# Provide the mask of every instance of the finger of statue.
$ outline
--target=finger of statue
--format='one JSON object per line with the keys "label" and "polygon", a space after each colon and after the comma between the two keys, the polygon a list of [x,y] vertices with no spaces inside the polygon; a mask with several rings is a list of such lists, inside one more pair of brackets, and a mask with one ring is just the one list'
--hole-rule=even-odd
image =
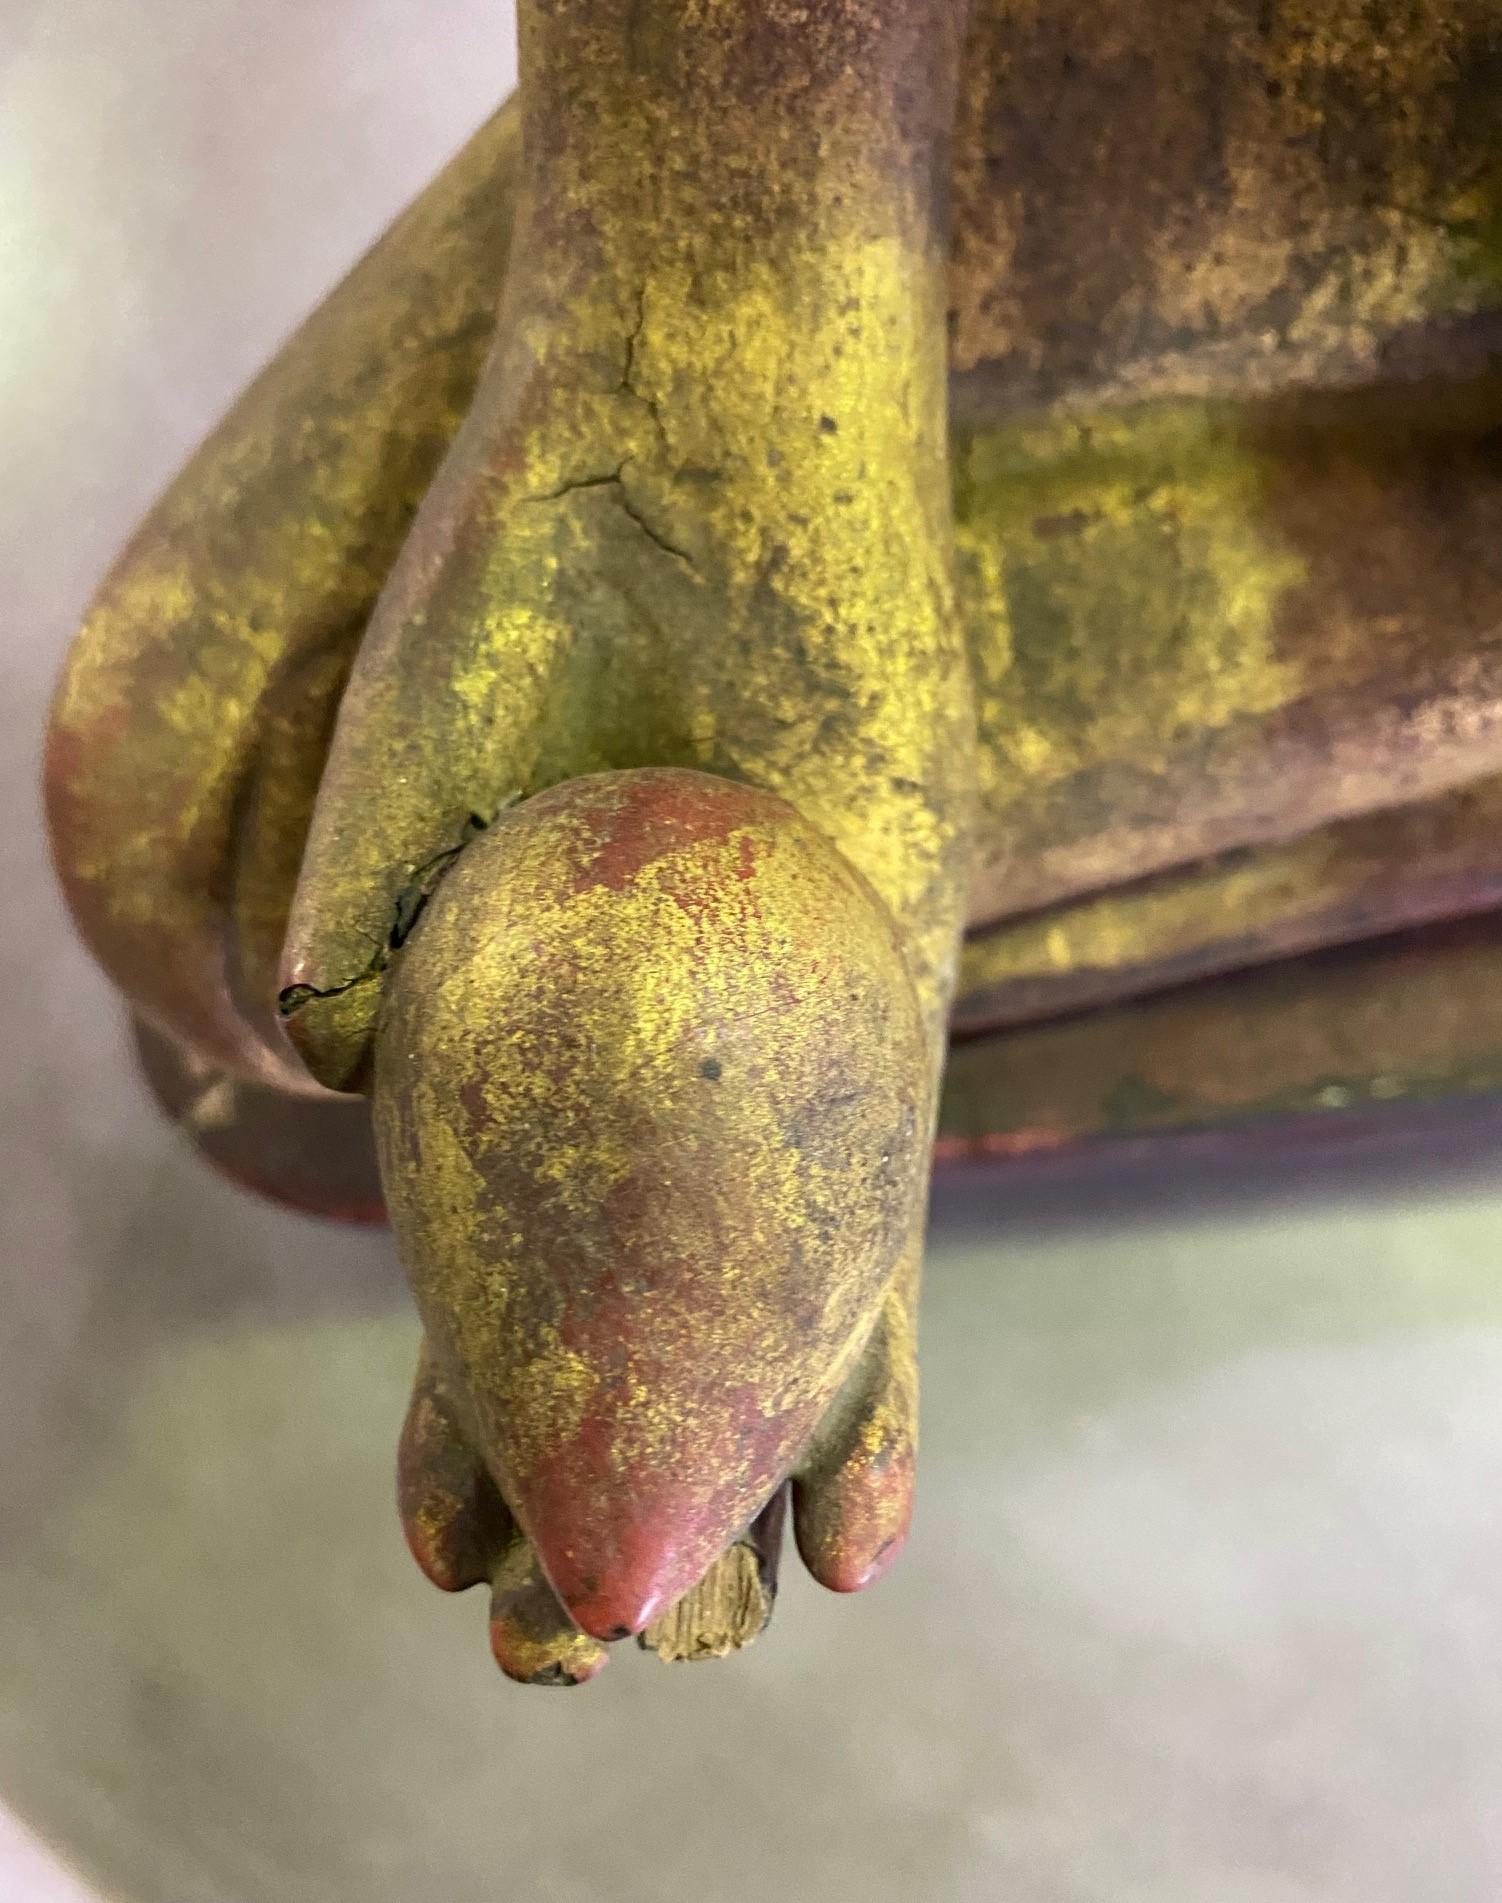
{"label": "finger of statue", "polygon": [[900,1552],[910,1524],[915,1476],[918,1394],[916,1348],[917,1264],[916,1255],[889,1290],[876,1331],[848,1391],[835,1405],[830,1420],[793,1485],[794,1529],[799,1551],[810,1572],[823,1585],[838,1592],[858,1592],[878,1579]]}
{"label": "finger of statue", "polygon": [[497,1558],[516,1536],[511,1517],[491,1479],[464,1436],[424,1346],[398,1445],[397,1484],[399,1516],[412,1555],[429,1581],[444,1591],[459,1592],[490,1578]]}
{"label": "finger of statue", "polygon": [[526,1684],[572,1686],[593,1678],[609,1662],[605,1645],[581,1631],[568,1617],[541,1568],[536,1552],[514,1526],[493,1574],[490,1639],[493,1656],[506,1677]]}
{"label": "finger of statue", "polygon": [[542,1571],[535,1552],[517,1526],[490,1477],[469,1446],[425,1345],[399,1443],[397,1470],[400,1517],[409,1548],[426,1577],[443,1591],[458,1592],[488,1580],[491,1584],[490,1639],[495,1660],[508,1677],[530,1684],[578,1684],[593,1676],[606,1662],[605,1649],[570,1622]]}

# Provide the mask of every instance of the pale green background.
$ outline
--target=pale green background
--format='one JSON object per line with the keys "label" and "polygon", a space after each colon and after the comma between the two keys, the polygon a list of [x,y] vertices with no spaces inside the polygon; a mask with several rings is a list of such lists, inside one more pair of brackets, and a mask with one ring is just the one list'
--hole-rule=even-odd
{"label": "pale green background", "polygon": [[[793,1574],[767,1640],[726,1667],[670,1670],[627,1652],[585,1693],[519,1692],[488,1667],[480,1602],[433,1594],[405,1559],[390,1510],[390,1463],[414,1333],[388,1243],[259,1208],[209,1177],[151,1115],[129,1073],[116,1009],[67,933],[45,871],[32,787],[44,693],[92,579],[170,471],[279,337],[508,86],[512,57],[503,0],[11,0],[0,21],[0,860],[5,902],[0,994],[0,1797],[99,1892],[137,1903],[706,1903],[753,1898],[1128,1903],[1484,1903],[1502,1893],[1502,1530],[1495,1507],[1502,1464],[1502,1199],[1485,1151],[1467,1168],[1353,1178],[1164,1168],[1080,1190],[1020,1190],[1001,1177],[941,1200],[927,1310],[922,1512],[907,1559],[871,1597],[838,1603]],[[35,1861],[0,1868],[6,1903],[60,1897]]]}

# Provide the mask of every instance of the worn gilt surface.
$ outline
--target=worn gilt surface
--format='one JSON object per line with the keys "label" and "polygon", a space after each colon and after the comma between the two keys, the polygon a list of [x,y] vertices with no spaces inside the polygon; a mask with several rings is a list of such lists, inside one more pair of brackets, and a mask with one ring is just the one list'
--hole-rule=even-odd
{"label": "worn gilt surface", "polygon": [[[255,1127],[333,1128],[341,1091],[373,1092],[384,1185],[426,1336],[399,1463],[402,1516],[419,1563],[445,1587],[490,1581],[496,1658],[516,1678],[577,1683],[624,1630],[677,1657],[726,1651],[760,1630],[774,1591],[785,1482],[803,1557],[828,1585],[863,1585],[901,1543],[915,1451],[915,1316],[926,1167],[948,1024],[970,1039],[951,1063],[943,1143],[964,1154],[1440,1088],[1485,1034],[1409,1006],[1452,982],[1482,1011],[1489,928],[1175,994],[1165,985],[1495,906],[1502,755],[1502,126],[1502,29],[1488,0],[1178,0],[1081,10],[1056,0],[521,0],[521,88],[287,346],[154,511],[101,589],[58,691],[46,782],[59,870],[85,938],[149,1026],[154,1076],[219,1155]],[[298,1163],[257,1136],[262,1181],[316,1203]]]}

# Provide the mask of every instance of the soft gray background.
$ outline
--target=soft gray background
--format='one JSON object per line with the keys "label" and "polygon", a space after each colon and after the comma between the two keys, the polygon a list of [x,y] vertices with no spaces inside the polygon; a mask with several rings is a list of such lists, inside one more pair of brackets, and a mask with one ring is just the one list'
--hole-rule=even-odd
{"label": "soft gray background", "polygon": [[134,1903],[421,1903],[1005,1898],[1026,1903],[1472,1903],[1502,1895],[1502,1276],[1502,1202],[1491,1167],[1298,1179],[1161,1167],[1072,1192],[989,1181],[940,1199],[927,1305],[927,1431],[921,1516],[906,1562],[866,1600],[835,1602],[793,1576],[768,1639],[728,1666],[670,1671],[630,1653],[577,1695],[513,1690],[488,1667],[480,1601],[431,1593],[404,1557],[390,1507],[390,1459],[414,1337],[388,1243],[262,1209],[209,1177],[152,1116],[130,1074],[115,1006],[69,937],[46,874],[34,804],[35,742],[49,682],[93,578],[170,472],[276,341],[508,87],[513,62],[506,0],[6,0],[0,27],[0,882],[0,1067],[0,1797],[0,1860],[23,1826],[53,1846],[60,1873],[23,1848],[0,1871],[7,1898],[79,1897],[79,1881]]}

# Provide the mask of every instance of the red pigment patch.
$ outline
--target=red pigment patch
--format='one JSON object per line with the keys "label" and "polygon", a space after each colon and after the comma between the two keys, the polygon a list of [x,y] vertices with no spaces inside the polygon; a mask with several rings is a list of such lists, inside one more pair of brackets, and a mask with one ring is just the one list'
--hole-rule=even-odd
{"label": "red pigment patch", "polygon": [[[723,843],[738,829],[765,817],[773,797],[716,777],[683,770],[663,769],[637,772],[591,789],[587,803],[575,788],[574,799],[594,823],[594,837],[579,866],[590,882],[614,891],[625,889],[643,869],[671,852],[693,845]],[[751,877],[746,840],[742,844],[742,878]]]}

